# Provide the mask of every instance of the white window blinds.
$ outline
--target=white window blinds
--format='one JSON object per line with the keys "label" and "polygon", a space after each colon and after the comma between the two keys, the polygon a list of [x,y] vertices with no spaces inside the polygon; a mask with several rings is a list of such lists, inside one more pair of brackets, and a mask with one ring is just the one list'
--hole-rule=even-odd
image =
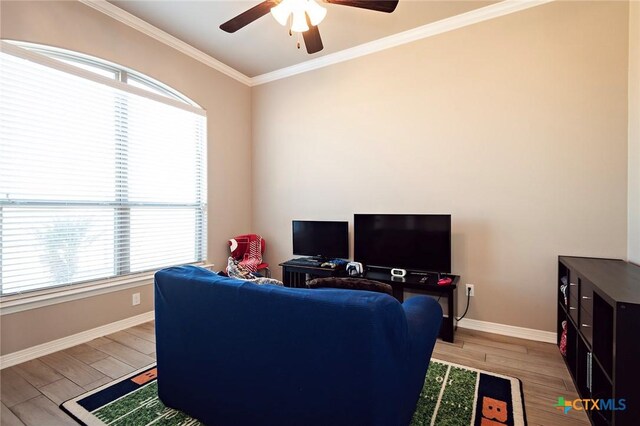
{"label": "white window blinds", "polygon": [[0,293],[4,295],[151,270],[166,266],[203,261],[206,257],[206,117],[201,109],[51,59],[3,42],[0,63]]}

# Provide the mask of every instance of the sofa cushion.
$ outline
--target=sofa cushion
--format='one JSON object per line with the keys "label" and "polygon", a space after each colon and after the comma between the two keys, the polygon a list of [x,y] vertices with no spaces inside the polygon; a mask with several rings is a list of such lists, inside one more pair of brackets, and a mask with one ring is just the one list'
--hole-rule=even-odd
{"label": "sofa cushion", "polygon": [[337,288],[355,290],[364,290],[388,294],[392,296],[392,289],[391,285],[377,281],[360,278],[350,278],[328,277],[326,278],[317,278],[310,281],[306,284],[310,288]]}

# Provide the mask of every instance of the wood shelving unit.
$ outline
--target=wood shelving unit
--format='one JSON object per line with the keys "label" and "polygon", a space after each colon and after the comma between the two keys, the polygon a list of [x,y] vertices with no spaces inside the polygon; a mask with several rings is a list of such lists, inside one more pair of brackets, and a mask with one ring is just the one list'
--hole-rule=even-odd
{"label": "wood shelving unit", "polygon": [[566,353],[564,358],[581,398],[613,402],[606,410],[587,410],[591,423],[597,426],[615,425],[619,426],[638,425],[640,421],[640,267],[621,260],[560,256],[558,264],[558,302],[557,329],[559,346],[563,330],[563,322],[566,321],[567,337]]}

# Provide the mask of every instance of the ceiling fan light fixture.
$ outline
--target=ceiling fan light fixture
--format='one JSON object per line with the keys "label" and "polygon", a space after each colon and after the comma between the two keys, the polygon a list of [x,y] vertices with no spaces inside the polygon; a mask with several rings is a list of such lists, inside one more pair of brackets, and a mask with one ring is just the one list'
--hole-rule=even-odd
{"label": "ceiling fan light fixture", "polygon": [[[297,31],[297,44],[300,48],[300,33],[302,33],[307,53],[314,54],[324,49],[318,26],[326,16],[327,12],[325,8],[320,6],[316,0],[262,0],[261,2],[220,25],[220,29],[228,33],[233,33],[262,17],[270,12],[276,21],[283,26],[291,25],[288,32],[290,36]],[[322,0],[323,2],[387,13],[392,13],[397,7],[399,0]]]}
{"label": "ceiling fan light fixture", "polygon": [[304,9],[298,9],[293,11],[293,16],[291,28],[291,31],[300,33],[305,32],[309,30],[309,26],[307,25],[305,13]]}
{"label": "ceiling fan light fixture", "polygon": [[307,0],[306,7],[306,11],[309,16],[311,24],[316,27],[325,17],[327,13],[327,9],[321,6],[314,0]]}
{"label": "ceiling fan light fixture", "polygon": [[276,20],[279,23],[283,26],[286,26],[289,16],[292,12],[292,0],[284,0],[277,5],[278,6],[272,7],[270,11],[272,15]]}

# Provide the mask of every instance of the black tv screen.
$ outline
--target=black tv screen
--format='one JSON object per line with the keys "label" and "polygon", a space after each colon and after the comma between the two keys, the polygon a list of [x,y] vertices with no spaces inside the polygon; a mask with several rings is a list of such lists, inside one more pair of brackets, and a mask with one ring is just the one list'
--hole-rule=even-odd
{"label": "black tv screen", "polygon": [[355,214],[354,219],[354,259],[368,267],[374,267],[397,268],[410,270],[447,273],[451,272],[451,215],[403,214]]}
{"label": "black tv screen", "polygon": [[344,221],[306,221],[296,220],[292,222],[293,238],[293,255],[311,256],[323,258],[348,258],[348,222]]}

